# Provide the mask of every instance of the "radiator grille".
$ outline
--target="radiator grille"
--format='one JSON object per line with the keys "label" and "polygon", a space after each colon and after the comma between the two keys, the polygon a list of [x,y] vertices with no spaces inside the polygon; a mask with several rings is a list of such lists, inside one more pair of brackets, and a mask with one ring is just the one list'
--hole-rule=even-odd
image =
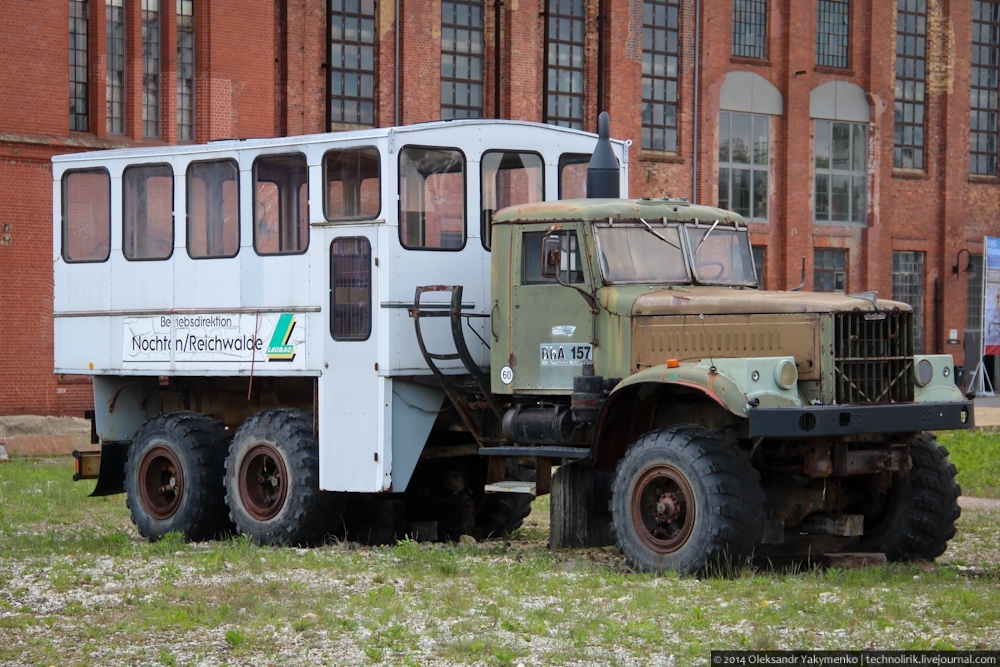
{"label": "radiator grille", "polygon": [[913,320],[911,312],[855,312],[835,315],[835,366],[836,400],[838,404],[869,404],[903,402],[912,402],[914,397],[912,374],[913,360]]}

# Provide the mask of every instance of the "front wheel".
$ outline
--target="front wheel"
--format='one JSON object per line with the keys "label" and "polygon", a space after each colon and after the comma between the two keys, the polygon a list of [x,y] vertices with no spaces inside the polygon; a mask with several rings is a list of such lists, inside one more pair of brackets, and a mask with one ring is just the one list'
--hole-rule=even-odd
{"label": "front wheel", "polygon": [[144,424],[134,438],[127,461],[125,481],[126,503],[140,535],[153,542],[169,532],[181,532],[187,540],[198,541],[212,539],[233,529],[226,516],[222,480],[226,442],[230,436],[221,421],[202,414],[191,412],[176,412],[156,416]]}
{"label": "front wheel", "polygon": [[259,544],[276,545],[312,545],[322,542],[335,519],[333,515],[333,495],[319,490],[319,459],[317,442],[313,438],[312,421],[307,413],[291,409],[269,409],[253,415],[235,433],[225,465],[225,500],[230,510],[230,517],[240,533],[250,537]]}
{"label": "front wheel", "polygon": [[894,473],[889,489],[872,511],[865,513],[865,535],[860,549],[864,551],[883,552],[890,561],[932,560],[944,553],[948,542],[956,533],[955,523],[961,513],[958,500],[962,490],[955,480],[957,470],[947,459],[948,451],[938,444],[933,434],[923,433],[911,439],[909,445],[912,467],[907,476]]}
{"label": "front wheel", "polygon": [[751,466],[748,454],[738,448],[735,442],[703,427],[685,424],[651,431],[632,444],[618,464],[612,490],[611,513],[616,542],[630,566],[640,571],[657,572],[671,570],[687,574],[702,572],[721,565],[739,565],[745,561],[760,542],[764,519],[763,496],[757,471]]}

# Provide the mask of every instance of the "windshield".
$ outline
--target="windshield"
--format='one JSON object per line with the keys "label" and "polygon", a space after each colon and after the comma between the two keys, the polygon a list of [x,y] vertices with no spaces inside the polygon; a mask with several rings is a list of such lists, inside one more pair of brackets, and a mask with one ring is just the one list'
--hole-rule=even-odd
{"label": "windshield", "polygon": [[607,284],[640,283],[701,283],[742,286],[754,286],[756,282],[748,234],[745,229],[736,230],[718,225],[694,226],[630,224],[596,225],[594,229],[597,240],[598,257],[603,278]]}
{"label": "windshield", "polygon": [[748,234],[744,231],[718,227],[684,227],[689,247],[693,255],[692,267],[696,281],[703,283],[752,286],[756,284],[756,280]]}
{"label": "windshield", "polygon": [[598,239],[598,254],[603,277],[607,283],[641,283],[690,282],[686,268],[677,227],[656,227],[655,232],[644,227],[628,226],[603,227],[594,228]]}

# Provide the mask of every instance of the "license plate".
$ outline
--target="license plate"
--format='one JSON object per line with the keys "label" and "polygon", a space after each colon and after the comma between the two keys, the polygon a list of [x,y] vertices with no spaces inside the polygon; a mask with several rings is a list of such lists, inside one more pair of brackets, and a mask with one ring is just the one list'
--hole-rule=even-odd
{"label": "license plate", "polygon": [[593,361],[593,349],[591,344],[567,343],[542,343],[540,353],[540,366],[568,366],[581,365],[588,361]]}

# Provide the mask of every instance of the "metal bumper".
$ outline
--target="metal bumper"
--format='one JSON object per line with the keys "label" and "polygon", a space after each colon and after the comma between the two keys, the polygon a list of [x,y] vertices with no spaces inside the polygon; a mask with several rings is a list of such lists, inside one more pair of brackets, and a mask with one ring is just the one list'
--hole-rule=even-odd
{"label": "metal bumper", "polygon": [[971,400],[963,402],[836,406],[819,405],[796,408],[752,408],[749,413],[749,437],[825,437],[867,434],[908,433],[943,430],[968,429],[975,425]]}

